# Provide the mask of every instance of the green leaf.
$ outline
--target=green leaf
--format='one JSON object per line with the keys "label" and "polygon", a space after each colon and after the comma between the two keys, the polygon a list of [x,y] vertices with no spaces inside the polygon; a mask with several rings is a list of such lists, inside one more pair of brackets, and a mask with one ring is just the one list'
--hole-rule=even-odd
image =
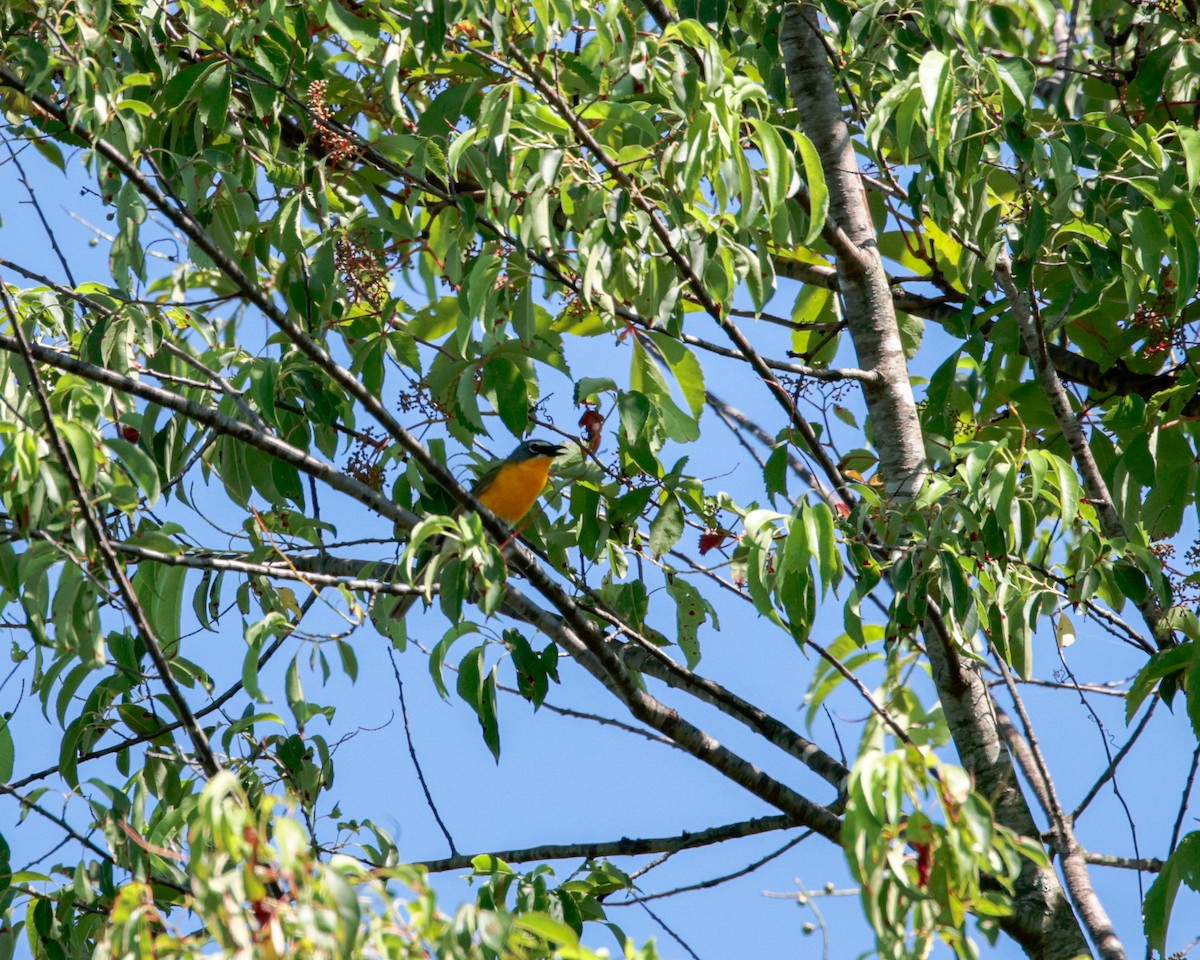
{"label": "green leaf", "polygon": [[1126,696],[1126,723],[1130,722],[1145,699],[1158,685],[1163,679],[1181,674],[1189,670],[1200,649],[1200,645],[1193,642],[1155,653],[1134,679]]}
{"label": "green leaf", "polygon": [[578,934],[569,926],[542,913],[526,913],[518,916],[514,919],[515,925],[532,933],[550,943],[565,946],[576,946],[579,942]]}
{"label": "green leaf", "polygon": [[[104,444],[117,458],[132,480],[145,496],[150,506],[154,506],[161,493],[159,472],[153,461],[141,447],[122,438],[105,438]],[[240,441],[232,441],[239,445]]]}
{"label": "green leaf", "polygon": [[298,729],[302,732],[311,714],[305,696],[300,675],[299,662],[299,656],[292,658],[285,676],[285,698],[292,712]]}
{"label": "green leaf", "polygon": [[788,493],[787,486],[791,456],[791,451],[786,444],[781,444],[774,449],[768,457],[763,468],[763,477],[765,489],[773,505],[777,497],[787,497]]}
{"label": "green leaf", "polygon": [[479,626],[467,620],[453,625],[443,636],[434,647],[430,654],[428,667],[435,686],[444,700],[449,698],[443,674],[443,666],[447,655],[454,642],[461,637],[479,631]]}
{"label": "green leaf", "polygon": [[214,72],[219,65],[215,62],[201,62],[190,65],[178,70],[162,88],[162,101],[175,107],[179,106],[192,96],[194,90],[209,72]]}
{"label": "green leaf", "polygon": [[437,299],[416,312],[404,327],[404,332],[415,340],[436,341],[440,340],[456,328],[459,314],[459,303],[456,297],[445,296]]}
{"label": "green leaf", "polygon": [[1167,72],[1171,66],[1180,48],[1180,41],[1171,41],[1153,46],[1145,56],[1139,61],[1136,75],[1128,85],[1127,92],[1132,102],[1139,102],[1148,109],[1154,107],[1161,97]]}
{"label": "green leaf", "polygon": [[356,46],[373,49],[379,42],[379,26],[362,19],[349,11],[339,0],[326,0],[318,6],[317,18],[335,29],[338,34]]}
{"label": "green leaf", "polygon": [[7,718],[0,716],[0,782],[7,782],[11,780],[15,761],[15,747],[10,727]]}
{"label": "green leaf", "polygon": [[754,133],[754,140],[762,157],[767,177],[767,190],[763,197],[769,215],[792,194],[796,187],[796,174],[792,156],[787,149],[777,129],[771,123],[753,117],[750,122]]}
{"label": "green leaf", "polygon": [[919,64],[918,73],[927,119],[930,125],[934,126],[944,93],[944,87],[950,71],[950,62],[948,57],[937,49],[931,49],[925,53]]}
{"label": "green leaf", "polygon": [[1196,486],[1197,466],[1194,451],[1181,430],[1160,428],[1154,431],[1150,439],[1150,452],[1157,467],[1155,483],[1148,489],[1142,509],[1142,518],[1151,540],[1159,540],[1175,535],[1180,529],[1189,504],[1189,497],[1181,491],[1193,491]]}
{"label": "green leaf", "polygon": [[612,379],[605,377],[581,377],[575,384],[573,400],[577,405],[589,400],[598,401],[600,393],[606,393],[618,394],[619,390],[616,384]]}
{"label": "green leaf", "polygon": [[1144,927],[1148,942],[1148,947],[1163,956],[1167,954],[1166,941],[1169,921],[1180,883],[1184,884],[1194,891],[1200,892],[1200,832],[1191,832],[1182,839],[1149,889],[1143,907]]}
{"label": "green leaf", "polygon": [[548,691],[550,678],[556,674],[557,656],[557,648],[551,643],[546,649],[546,658],[534,651],[527,639],[515,629],[504,630],[503,640],[512,657],[512,662],[518,678],[518,688],[521,695],[537,707],[541,705]]}
{"label": "green leaf", "polygon": [[259,665],[258,661],[261,654],[263,639],[261,635],[252,638],[247,634],[248,648],[243,660],[242,673],[242,685],[248,695],[259,703],[269,703],[270,701],[261,690],[258,679]]}
{"label": "green leaf", "polygon": [[482,387],[498,412],[503,423],[516,436],[523,436],[528,428],[530,400],[525,379],[518,365],[506,357],[492,356],[484,363]]}
{"label": "green leaf", "polygon": [[829,588],[838,586],[844,571],[836,534],[836,527],[833,512],[825,501],[805,505],[803,512],[810,547],[815,544],[818,563],[818,570],[822,583],[822,599],[827,593]]}
{"label": "green leaf", "polygon": [[356,654],[352,645],[343,640],[337,640],[337,649],[342,666],[343,672],[353,683],[357,681],[359,668]]}
{"label": "green leaf", "polygon": [[228,68],[222,63],[217,66],[205,75],[200,86],[200,114],[207,125],[220,128],[225,125],[231,94],[231,80]]}
{"label": "green leaf", "polygon": [[782,549],[776,558],[777,570],[775,589],[779,602],[787,616],[793,637],[798,642],[803,643],[809,636],[816,614],[816,595],[810,567],[817,544],[810,541],[815,532],[806,521],[803,505],[793,519]]}
{"label": "green leaf", "polygon": [[132,580],[136,594],[158,641],[166,654],[171,655],[176,651],[181,635],[181,621],[184,589],[187,572],[186,568],[148,562],[140,564]]}
{"label": "green leaf", "polygon": [[706,404],[706,392],[703,368],[695,355],[688,347],[677,340],[660,333],[652,332],[650,336],[661,353],[676,380],[693,416],[699,418]]}
{"label": "green leaf", "polygon": [[702,657],[698,639],[698,633],[705,620],[711,617],[716,628],[717,624],[715,610],[694,585],[681,576],[675,576],[668,582],[668,591],[676,603],[677,642],[685,656],[688,669],[695,669]]}
{"label": "green leaf", "polygon": [[953,79],[951,75],[951,63],[948,57],[935,48],[925,53],[921,60],[918,71],[928,135],[928,141],[939,165],[944,165],[944,159],[950,140],[950,115],[953,104]]}
{"label": "green leaf", "polygon": [[669,438],[678,442],[692,442],[699,437],[698,420],[685,414],[672,399],[665,380],[656,362],[640,341],[635,341],[630,376],[630,387],[648,398],[661,421],[664,431]]}
{"label": "green leaf", "polygon": [[473,375],[473,370],[465,371],[459,376],[456,384],[454,409],[456,414],[455,423],[467,433],[486,435],[487,431],[479,407],[477,385]]}
{"label": "green leaf", "polygon": [[1055,474],[1060,495],[1060,517],[1063,524],[1073,528],[1077,521],[1079,505],[1080,487],[1078,479],[1070,463],[1062,458],[1052,454],[1046,453],[1055,469]]}
{"label": "green leaf", "polygon": [[898,311],[896,317],[903,351],[906,359],[912,359],[920,349],[925,329],[925,323],[923,319],[912,314]]}
{"label": "green leaf", "polygon": [[803,242],[806,246],[812,245],[820,236],[828,215],[829,201],[828,189],[818,153],[808,137],[797,131],[791,132],[801,156],[804,173],[804,179],[808,189],[809,211],[809,226]]}
{"label": "green leaf", "polygon": [[457,691],[462,698],[477,714],[485,742],[498,762],[500,747],[496,708],[496,669],[483,673],[486,645],[480,645],[468,653],[459,664]]}
{"label": "green leaf", "polygon": [[995,62],[995,71],[1001,87],[1005,118],[1010,119],[1027,107],[1035,86],[1037,75],[1031,63],[1025,58],[1005,58]]}
{"label": "green leaf", "polygon": [[1193,129],[1176,123],[1172,128],[1179,138],[1181,148],[1184,156],[1189,193],[1194,193],[1200,180],[1200,133]]}
{"label": "green leaf", "polygon": [[83,718],[78,718],[66,727],[60,744],[58,758],[61,778],[73,789],[78,789],[79,783],[77,770],[79,754],[79,744],[85,722]]}
{"label": "green leaf", "polygon": [[664,556],[677,544],[684,530],[684,514],[678,499],[672,494],[668,493],[650,527],[650,552],[656,557]]}

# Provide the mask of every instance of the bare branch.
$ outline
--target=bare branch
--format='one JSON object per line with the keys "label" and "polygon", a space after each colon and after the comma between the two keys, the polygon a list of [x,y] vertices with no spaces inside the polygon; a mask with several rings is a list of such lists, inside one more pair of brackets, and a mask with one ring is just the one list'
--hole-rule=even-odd
{"label": "bare branch", "polygon": [[710,889],[754,872],[766,864],[774,860],[812,835],[812,831],[805,831],[768,854],[733,872],[691,884],[656,893],[636,896],[622,901],[610,901],[610,906],[624,906],[644,903],[649,901],[671,897],[685,893],[705,889]]}
{"label": "bare branch", "polygon": [[668,658],[657,657],[651,651],[639,645],[626,644],[621,647],[621,659],[638,672],[654,677],[672,687],[682,689],[699,699],[712,705],[750,727],[770,742],[803,763],[837,789],[839,803],[850,771],[814,743],[791,729],[786,724],[711,680],[701,676]]}
{"label": "bare branch", "polygon": [[1052,826],[1055,847],[1060,856],[1066,887],[1083,923],[1101,955],[1108,960],[1125,960],[1126,954],[1112,924],[1091,883],[1082,849],[1075,836],[1073,828],[1059,801],[1044,758],[1041,753],[1033,727],[1007,665],[998,655],[995,660],[1006,680],[1008,690],[1023,726],[1026,740],[1022,744],[1020,736],[1001,713],[1002,728],[1006,726],[1010,741],[1018,745],[1016,755],[1022,763],[1028,778],[1038,785],[1035,791]]}
{"label": "bare branch", "polygon": [[279,561],[259,563],[245,561],[233,556],[215,554],[207,552],[172,554],[127,543],[115,543],[114,548],[119,552],[141,561],[201,570],[229,571],[277,579],[302,582],[315,588],[333,586],[355,591],[365,591],[395,595],[426,595],[429,591],[425,588],[391,580],[395,573],[395,564],[378,564],[379,577],[367,579],[321,572],[316,568],[345,567],[361,569],[371,565],[365,561],[347,561],[325,556],[287,558]]}
{"label": "bare branch", "polygon": [[[785,816],[773,816],[742,821],[669,837],[632,839],[624,838],[613,841],[538,846],[530,848],[489,852],[494,856],[507,862],[524,862],[544,860],[633,856],[691,849],[763,833],[789,829],[799,826]],[[475,854],[467,854],[431,861],[423,861],[418,864],[433,872],[443,872],[468,868],[475,857],[490,851],[483,851]]]}

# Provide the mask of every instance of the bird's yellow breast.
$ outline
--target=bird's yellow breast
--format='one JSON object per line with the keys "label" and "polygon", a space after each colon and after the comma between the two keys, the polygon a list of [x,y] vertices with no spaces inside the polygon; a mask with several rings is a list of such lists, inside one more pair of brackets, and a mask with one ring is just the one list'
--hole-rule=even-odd
{"label": "bird's yellow breast", "polygon": [[502,465],[495,475],[477,495],[480,502],[499,518],[510,524],[515,524],[527,514],[541,493],[547,482],[552,459],[544,457],[536,457],[514,464]]}

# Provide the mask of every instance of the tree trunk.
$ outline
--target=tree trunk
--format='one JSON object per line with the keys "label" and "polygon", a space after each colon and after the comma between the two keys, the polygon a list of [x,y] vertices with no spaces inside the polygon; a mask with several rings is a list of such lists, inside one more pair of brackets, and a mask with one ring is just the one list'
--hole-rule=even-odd
{"label": "tree trunk", "polygon": [[[864,395],[885,488],[892,499],[900,504],[914,497],[926,473],[923,436],[914,399],[886,272],[882,263],[848,127],[844,121],[815,6],[790,2],[785,9],[781,43],[785,68],[802,129],[817,149],[829,190],[830,206],[825,235],[836,253],[838,281],[847,324],[861,368],[878,372],[881,382],[864,384]],[[936,613],[923,624],[935,684],[962,763],[974,777],[977,789],[992,802],[999,822],[1027,837],[1039,836],[1027,801],[1018,786],[1012,761],[999,736],[989,694],[979,674],[959,652]],[[1031,956],[1044,960],[1066,960],[1091,952],[1055,873],[1027,862],[1019,880],[1013,915],[1001,922],[1004,930]]]}

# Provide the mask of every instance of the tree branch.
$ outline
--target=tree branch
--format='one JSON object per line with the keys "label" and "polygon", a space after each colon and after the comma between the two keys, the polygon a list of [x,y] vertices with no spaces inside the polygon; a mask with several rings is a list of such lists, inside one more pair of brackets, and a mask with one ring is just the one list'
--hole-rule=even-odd
{"label": "tree branch", "polygon": [[[563,859],[594,859],[602,857],[634,856],[691,849],[764,833],[795,828],[799,826],[786,816],[772,816],[743,821],[669,837],[629,839],[570,844],[544,845],[536,847],[492,852],[492,856],[507,862],[524,862]],[[471,867],[473,859],[482,853],[460,855],[438,860],[422,861],[417,864],[432,872],[443,872]]]}
{"label": "tree branch", "polygon": [[301,582],[313,587],[343,587],[350,590],[395,595],[427,595],[428,589],[390,579],[395,573],[395,563],[380,564],[380,578],[363,579],[350,576],[321,572],[323,568],[361,568],[371,565],[368,561],[349,561],[325,556],[286,558],[270,563],[258,563],[208,553],[194,554],[171,554],[127,543],[115,543],[114,548],[119,552],[141,561],[201,570],[229,571],[270,578]]}
{"label": "tree branch", "polygon": [[764,856],[735,871],[698,882],[655,893],[636,896],[620,901],[612,901],[611,906],[617,907],[640,904],[657,899],[661,899],[699,890],[710,889],[754,872],[766,864],[774,860],[811,836],[811,831],[805,831]]}
{"label": "tree branch", "polygon": [[[407,529],[416,525],[420,518],[371,488],[334,467],[275,437],[174,393],[80,360],[68,354],[34,343],[29,343],[31,354],[38,362],[154,403],[203,425],[219,434],[232,437],[248,444],[347,495]],[[21,355],[21,346],[16,338],[0,333],[0,350]]]}
{"label": "tree branch", "polygon": [[1010,741],[1017,745],[1016,754],[1031,782],[1039,785],[1036,793],[1051,824],[1055,847],[1060,856],[1066,887],[1091,938],[1104,960],[1126,960],[1126,954],[1119,938],[1091,883],[1082,849],[1075,836],[1073,828],[1060,803],[1030,720],[1007,665],[1001,656],[994,659],[1002,673],[1025,732],[1024,741],[1003,714],[999,712],[999,721]]}
{"label": "tree branch", "polygon": [[[1075,460],[1089,500],[1096,511],[1102,531],[1107,539],[1128,539],[1123,521],[1116,509],[1105,480],[1093,456],[1081,424],[1072,410],[1070,400],[1049,358],[1046,341],[1023,293],[1017,287],[1012,276],[1010,255],[1005,250],[997,260],[995,271],[997,280],[1009,302],[1036,377]],[[1152,584],[1138,605],[1160,649],[1175,646],[1176,640],[1167,622]]]}
{"label": "tree branch", "polygon": [[771,743],[801,762],[837,789],[840,803],[850,771],[816,744],[794,731],[784,723],[713,681],[698,675],[673,661],[670,668],[640,645],[626,644],[621,647],[622,661],[639,672],[659,680],[670,687],[683,690],[745,724]]}
{"label": "tree branch", "polygon": [[862,387],[877,437],[886,436],[890,442],[876,445],[887,492],[901,500],[912,500],[924,475],[924,447],[894,309],[891,288],[880,257],[874,229],[859,176],[854,149],[833,82],[814,6],[789,3],[785,8],[781,46],[785,69],[802,128],[816,147],[830,193],[829,220],[845,236],[845,242],[839,245],[836,268],[845,317],[862,368],[878,372],[882,380]]}

